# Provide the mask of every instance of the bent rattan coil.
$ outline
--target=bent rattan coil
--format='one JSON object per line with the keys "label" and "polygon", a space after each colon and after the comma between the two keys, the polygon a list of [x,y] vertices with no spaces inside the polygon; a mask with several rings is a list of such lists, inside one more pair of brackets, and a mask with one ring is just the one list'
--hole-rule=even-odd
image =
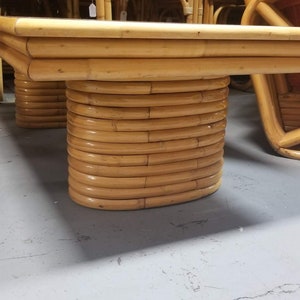
{"label": "bent rattan coil", "polygon": [[[256,94],[262,122],[268,140],[273,149],[281,155],[289,158],[300,159],[300,95],[299,91],[300,87],[300,79],[299,74],[285,74],[273,75],[256,74],[251,76]],[[242,24],[269,24],[275,26],[291,26],[300,24],[300,1],[296,0],[259,0],[246,0],[246,9],[242,20]],[[284,13],[291,11],[291,16]]]}
{"label": "bent rattan coil", "polygon": [[16,108],[16,123],[19,127],[30,128],[58,128],[66,126],[66,106],[65,83],[60,81],[36,82],[29,79],[23,74],[15,71],[15,94],[16,98],[15,102]]}
{"label": "bent rattan coil", "polygon": [[110,88],[108,82],[67,82],[68,133],[69,191],[74,201],[87,206],[102,209],[136,209],[189,201],[214,192],[220,185],[223,160],[224,134],[226,123],[226,113],[228,90],[228,78],[207,79],[210,83],[200,84],[197,91],[191,82],[186,81],[187,85],[173,84],[173,88],[166,82],[160,82],[160,86],[168,87],[154,91],[146,87],[153,86],[153,82],[138,82],[134,85],[142,87],[137,94],[129,81],[126,96],[120,87],[120,95],[114,82]]}

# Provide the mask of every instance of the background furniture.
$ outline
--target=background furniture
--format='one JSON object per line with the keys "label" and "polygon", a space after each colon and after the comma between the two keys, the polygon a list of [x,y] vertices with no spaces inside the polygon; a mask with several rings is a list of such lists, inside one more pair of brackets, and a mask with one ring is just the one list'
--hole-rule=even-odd
{"label": "background furniture", "polygon": [[[272,147],[280,154],[289,158],[300,159],[300,78],[298,73],[291,73],[284,75],[268,75],[258,74],[252,75],[252,79],[257,97],[259,107],[262,121],[266,135]],[[296,26],[300,24],[300,1],[296,0],[283,1],[281,0],[266,0],[262,1],[252,0],[245,0],[247,6],[242,20],[242,24],[251,24],[255,25],[262,24],[266,24],[274,26]]]}

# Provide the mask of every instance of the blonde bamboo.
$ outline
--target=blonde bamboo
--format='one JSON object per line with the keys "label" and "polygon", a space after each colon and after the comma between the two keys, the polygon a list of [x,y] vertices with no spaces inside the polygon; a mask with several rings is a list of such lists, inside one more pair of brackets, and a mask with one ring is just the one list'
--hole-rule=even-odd
{"label": "blonde bamboo", "polygon": [[[273,56],[287,56],[286,40],[273,41],[251,40],[221,40],[202,40],[192,39],[186,40],[170,39],[166,40],[160,39],[101,39],[73,38],[69,39],[59,38],[30,38],[27,49],[30,56],[37,58],[108,58],[179,58],[219,57],[240,56],[244,57],[249,56],[270,56],[270,49],[272,49]],[[289,41],[289,55],[297,55],[299,52],[299,41]]]}
{"label": "blonde bamboo", "polygon": [[73,200],[78,204],[97,209],[106,210],[128,210],[141,209],[145,208],[145,199],[140,199],[128,200],[128,198],[125,202],[123,199],[119,200],[112,200],[104,199],[98,198],[100,197],[95,198],[84,196],[77,192],[71,187],[69,187],[69,193]]}
{"label": "blonde bamboo", "polygon": [[114,95],[95,93],[90,93],[87,97],[86,93],[72,90],[68,89],[66,94],[68,98],[74,102],[102,107],[108,106],[113,107],[150,107],[169,106],[173,106],[191,104],[197,104],[211,102],[215,102],[226,99],[228,95],[228,89],[226,88],[210,91],[203,91],[187,93],[172,93],[144,95]]}
{"label": "blonde bamboo", "polygon": [[193,200],[206,196],[213,193],[218,189],[220,185],[220,180],[218,183],[210,187],[202,189],[190,191],[174,195],[167,196],[153,197],[149,197],[140,199],[128,200],[124,201],[123,199],[119,200],[111,200],[84,196],[77,192],[70,186],[69,190],[70,195],[74,201],[81,205],[87,206],[93,208],[104,210],[131,210],[138,209],[155,207],[159,206],[170,205],[181,203]]}
{"label": "blonde bamboo", "polygon": [[71,176],[69,176],[69,184],[74,190],[83,195],[91,197],[101,197],[112,200],[123,199],[130,199],[148,197],[160,196],[176,194],[193,190],[197,189],[197,181],[195,180],[173,184],[155,187],[134,188],[128,189],[129,188],[121,189],[115,189],[91,186],[81,183]]}
{"label": "blonde bamboo", "polygon": [[111,188],[116,189],[136,188],[153,187],[161,186],[194,180],[196,180],[209,177],[219,173],[221,166],[222,168],[223,162],[221,161],[213,165],[208,168],[202,168],[195,170],[164,175],[144,177],[117,178],[106,177],[102,176],[93,176],[86,174],[80,172],[70,167],[69,168],[69,172],[70,176],[76,179],[80,183],[95,187]]}
{"label": "blonde bamboo", "polygon": [[[205,181],[207,185],[207,180],[209,178],[214,179],[208,183],[208,185],[211,185],[215,183],[214,178],[215,180],[216,176],[219,180],[221,176],[220,168],[221,170],[223,163],[224,162],[220,161],[213,165],[212,165],[208,168],[198,168],[200,169],[185,172],[169,174],[168,175],[154,176],[150,176],[146,178],[146,187],[150,187],[158,185],[162,185],[175,184],[179,182],[184,182],[192,180],[196,180],[201,178],[205,178],[206,180]],[[199,185],[199,182],[197,182],[197,185]]]}
{"label": "blonde bamboo", "polygon": [[294,57],[228,57],[224,58],[218,57],[213,59],[209,58],[177,59],[109,59],[79,59],[59,60],[55,59],[49,60],[33,60],[30,65],[29,71],[29,75],[32,80],[43,81],[60,80],[58,81],[71,80],[105,80],[112,81],[116,80],[123,81],[138,81],[145,80],[162,81],[171,79],[176,80],[193,80],[205,76],[214,76],[219,75],[223,77],[224,73],[235,75],[239,75],[261,73],[269,74],[284,73],[296,73],[300,68],[300,59],[296,56]]}
{"label": "blonde bamboo", "polygon": [[272,111],[269,107],[269,100],[272,99],[268,85],[267,78],[263,75],[252,75],[252,79],[257,97],[261,100],[258,103],[262,116],[271,121],[263,123],[266,134],[271,144],[275,150],[278,150],[278,145],[272,141],[281,140],[284,135],[284,132],[278,122],[278,119],[275,111]]}
{"label": "blonde bamboo", "polygon": [[157,165],[145,166],[129,166],[120,167],[106,166],[88,163],[78,160],[69,155],[68,158],[69,165],[80,172],[91,175],[99,176],[112,177],[123,177],[127,178],[132,177],[151,176],[158,175],[169,175],[175,173],[197,169],[211,166],[213,164],[223,159],[223,152],[221,149],[220,151],[212,155],[197,159],[182,161],[171,163]]}
{"label": "blonde bamboo", "polygon": [[19,71],[19,72],[27,74],[28,70],[28,67],[30,60],[28,57],[15,50],[4,45],[3,44],[2,46],[0,42],[0,56],[2,58],[9,64],[15,68],[15,70]]}
{"label": "blonde bamboo", "polygon": [[70,110],[68,113],[68,120],[71,125],[86,129],[108,131],[136,131],[138,127],[139,131],[151,131],[168,129],[172,129],[196,126],[200,125],[209,124],[225,119],[226,115],[226,111],[221,111],[213,113],[200,115],[179,117],[173,118],[152,119],[146,120],[117,120],[115,121],[107,119],[102,119],[88,118],[72,113]]}
{"label": "blonde bamboo", "polygon": [[135,94],[145,94],[168,93],[195,92],[210,90],[214,90],[224,88],[228,86],[230,81],[228,76],[224,77],[216,78],[209,78],[193,80],[177,81],[174,86],[174,81],[151,82],[147,81],[143,82],[131,82],[89,81],[67,81],[67,87],[72,90],[82,91],[83,92],[96,93],[120,95]]}
{"label": "blonde bamboo", "polygon": [[96,0],[96,10],[97,20],[106,20],[106,17],[105,12],[106,14],[105,5],[105,0]]}
{"label": "blonde bamboo", "polygon": [[118,120],[125,119],[144,119],[169,118],[202,114],[213,113],[219,111],[225,110],[227,106],[227,100],[222,100],[213,102],[209,102],[198,104],[193,104],[170,106],[153,107],[149,108],[145,107],[105,107],[80,104],[69,99],[68,98],[67,105],[69,110],[74,113],[84,116],[94,118],[114,119]]}
{"label": "blonde bamboo", "polygon": [[203,0],[198,0],[198,18],[197,23],[201,24],[202,22],[203,24],[204,16],[204,9]]}
{"label": "blonde bamboo", "polygon": [[208,187],[194,190],[183,193],[179,193],[175,195],[170,195],[158,197],[145,198],[145,208],[149,208],[176,204],[194,200],[197,199],[207,196],[215,192],[219,188],[221,184],[221,180],[219,180],[216,184],[210,185],[210,181],[208,179],[207,182]]}
{"label": "blonde bamboo", "polygon": [[90,130],[79,128],[81,127],[74,126],[69,123],[68,126],[68,133],[76,137],[92,141],[107,143],[128,143],[126,142],[130,141],[133,143],[144,143],[149,142],[148,132],[112,132],[96,130]]}
{"label": "blonde bamboo", "polygon": [[91,141],[107,143],[126,143],[131,140],[134,143],[141,143],[174,140],[198,137],[215,133],[219,133],[225,129],[226,121],[219,121],[214,124],[210,125],[202,125],[190,127],[179,129],[159,130],[148,133],[148,132],[137,131],[133,132],[112,132],[96,130],[91,130],[83,129],[79,127],[69,124],[68,129],[68,133],[74,136],[82,139],[86,139]]}
{"label": "blonde bamboo", "polygon": [[105,7],[105,20],[109,20],[108,21],[112,20],[112,9],[111,0],[104,0],[105,4],[104,3]]}
{"label": "blonde bamboo", "polygon": [[194,0],[193,3],[193,23],[199,23],[198,20],[199,3],[199,1],[198,0]]}
{"label": "blonde bamboo", "polygon": [[[171,152],[182,151],[210,145],[223,141],[224,137],[224,131],[220,131],[220,132],[209,135],[205,135],[200,137],[196,139],[194,138],[187,139],[166,141],[162,142],[142,143],[119,144],[113,143],[106,143],[96,142],[79,138],[69,135],[68,140],[69,143],[73,148],[88,152],[104,154],[130,155],[135,154],[169,153]],[[127,151],[123,149],[125,147]]]}
{"label": "blonde bamboo", "polygon": [[51,19],[51,21],[41,18],[26,18],[0,17],[0,31],[17,36],[30,37],[81,38],[98,38],[136,39],[168,39],[187,40],[191,39],[206,40],[259,40],[263,41],[280,40],[300,40],[299,33],[300,29],[296,27],[282,28],[284,27],[275,27],[257,26],[259,27],[247,26],[241,28],[235,25],[195,24],[167,23],[139,22],[119,22],[113,21],[101,22],[90,20],[83,20],[59,19]]}
{"label": "blonde bamboo", "polygon": [[212,144],[212,141],[217,142],[224,137],[224,131],[216,134],[203,136],[204,137],[167,141],[163,142],[143,143],[126,143],[122,144],[112,143],[105,143],[97,142],[79,138],[69,134],[67,138],[68,142],[73,148],[88,152],[97,153],[117,155],[145,154],[158,153],[167,153],[175,151],[180,151],[205,146],[211,142]]}
{"label": "blonde bamboo", "polygon": [[150,154],[148,158],[148,165],[155,165],[175,162],[178,161],[182,161],[192,159],[197,159],[202,157],[206,157],[213,154],[217,153],[224,145],[224,141],[220,141],[216,143],[214,143],[214,144],[201,147],[195,149],[179,151],[177,152],[173,152],[158,154]]}
{"label": "blonde bamboo", "polygon": [[196,149],[173,152],[145,155],[107,155],[99,154],[88,152],[81,151],[71,147],[68,148],[68,153],[74,158],[83,162],[94,164],[98,164],[102,166],[143,166],[147,166],[170,163],[199,158],[209,156],[218,152],[224,145],[224,141],[221,141],[214,144],[203,147],[196,148]]}
{"label": "blonde bamboo", "polygon": [[161,130],[153,131],[150,132],[148,137],[150,142],[164,141],[171,140],[182,139],[196,137],[218,133],[225,130],[226,123],[225,119],[215,123],[210,124],[184,128],[178,129]]}
{"label": "blonde bamboo", "polygon": [[174,92],[172,93],[187,92],[213,90],[220,89],[228,86],[230,82],[229,76],[224,76],[226,77],[210,78],[206,77],[205,79],[192,80],[180,81],[176,81],[176,83],[174,86],[174,82],[170,81],[157,82],[157,81],[151,83],[151,92],[155,94],[156,93],[169,93]]}
{"label": "blonde bamboo", "polygon": [[103,166],[115,166],[113,167],[120,166],[118,167],[127,166],[147,166],[148,164],[148,156],[146,155],[108,155],[98,154],[87,152],[82,151],[75,149],[72,147],[68,147],[68,151],[69,155],[76,159],[87,163],[96,164]]}
{"label": "blonde bamboo", "polygon": [[2,43],[7,46],[14,49],[19,52],[25,55],[27,55],[27,41],[28,39],[23,37],[19,37],[13,36],[9,34],[3,33],[1,33],[0,38],[0,43]]}
{"label": "blonde bamboo", "polygon": [[[293,24],[284,16],[280,13],[280,11],[273,6],[272,3],[267,3],[263,1],[259,0],[244,0],[247,5],[244,13],[242,19],[242,24],[250,24],[254,21],[252,21],[252,17],[256,11],[268,22],[268,24],[275,26],[293,26]],[[273,2],[275,1],[271,1],[269,2]]]}
{"label": "blonde bamboo", "polygon": [[[279,140],[279,146],[285,148],[290,148],[292,147],[300,144],[300,128],[295,129],[287,133],[283,136],[281,140]],[[299,117],[299,112],[298,115]]]}
{"label": "blonde bamboo", "polygon": [[149,118],[160,118],[165,117],[163,118],[182,116],[186,116],[200,114],[212,113],[218,111],[226,110],[227,106],[227,100],[226,99],[222,100],[213,102],[206,102],[199,104],[195,104],[179,105],[171,107],[170,106],[152,107],[149,110]]}
{"label": "blonde bamboo", "polygon": [[117,119],[115,120],[124,119],[146,119],[150,118],[149,108],[139,108],[133,107],[135,108],[102,107],[98,107],[81,104],[72,101],[68,98],[67,105],[68,109],[73,113],[87,117],[96,118]]}

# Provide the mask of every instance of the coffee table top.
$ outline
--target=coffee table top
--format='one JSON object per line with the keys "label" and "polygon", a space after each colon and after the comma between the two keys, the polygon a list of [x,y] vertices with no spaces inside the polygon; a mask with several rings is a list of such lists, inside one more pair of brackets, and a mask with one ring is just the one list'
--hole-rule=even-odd
{"label": "coffee table top", "polygon": [[0,56],[20,72],[35,80],[111,80],[115,81],[166,80],[171,77],[175,80],[194,79],[207,76],[229,75],[259,73],[295,73],[300,70],[300,28],[294,27],[253,26],[223,25],[126,22],[68,19],[57,19],[22,17],[0,17]]}

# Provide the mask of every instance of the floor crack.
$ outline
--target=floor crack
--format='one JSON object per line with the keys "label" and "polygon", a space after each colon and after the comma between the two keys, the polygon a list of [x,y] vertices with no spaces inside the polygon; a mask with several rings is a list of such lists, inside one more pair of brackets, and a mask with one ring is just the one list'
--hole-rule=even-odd
{"label": "floor crack", "polygon": [[232,299],[234,300],[253,299],[256,299],[264,297],[270,295],[290,294],[296,293],[299,289],[300,291],[300,284],[285,284],[277,286],[276,287],[262,294],[261,294],[254,296],[245,296]]}

